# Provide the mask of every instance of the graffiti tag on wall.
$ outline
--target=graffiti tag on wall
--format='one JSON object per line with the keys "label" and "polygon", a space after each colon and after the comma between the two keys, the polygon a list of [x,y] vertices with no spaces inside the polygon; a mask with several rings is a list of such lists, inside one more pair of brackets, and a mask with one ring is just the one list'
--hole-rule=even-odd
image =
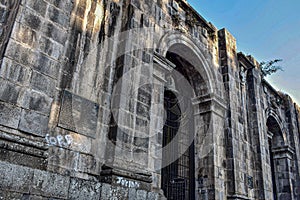
{"label": "graffiti tag on wall", "polygon": [[45,138],[48,145],[55,146],[65,147],[69,147],[72,144],[73,140],[72,136],[70,135],[64,135],[66,136],[59,135],[55,136],[57,137],[51,136],[50,137],[48,133]]}

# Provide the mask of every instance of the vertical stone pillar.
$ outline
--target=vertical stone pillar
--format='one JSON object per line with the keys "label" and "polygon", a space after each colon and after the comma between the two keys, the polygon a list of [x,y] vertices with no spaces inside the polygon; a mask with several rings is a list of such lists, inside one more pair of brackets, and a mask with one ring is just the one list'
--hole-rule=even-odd
{"label": "vertical stone pillar", "polygon": [[248,106],[249,120],[248,118],[249,128],[249,134],[252,139],[251,144],[253,151],[252,151],[255,162],[253,166],[254,178],[257,184],[254,186],[255,197],[259,199],[267,199],[272,198],[270,185],[271,179],[267,179],[267,174],[269,173],[267,161],[269,158],[265,152],[267,152],[266,147],[268,139],[267,140],[266,120],[263,113],[258,111],[263,110],[261,100],[262,95],[261,90],[261,81],[260,74],[259,70],[255,68],[255,64],[253,68],[248,70],[247,77],[247,88]]}
{"label": "vertical stone pillar", "polygon": [[219,47],[220,51],[219,53],[221,65],[221,72],[222,72],[227,106],[225,124],[225,131],[226,153],[227,161],[226,165],[227,169],[227,187],[228,199],[239,199],[241,198],[248,199],[248,179],[250,172],[248,165],[245,163],[247,156],[247,151],[246,146],[247,142],[245,121],[242,111],[243,99],[241,94],[242,92],[241,86],[240,68],[237,57],[236,48],[236,39],[225,29],[221,29],[218,34],[219,38]]}
{"label": "vertical stone pillar", "polygon": [[297,109],[297,105],[293,103],[292,99],[288,96],[286,95],[284,99],[285,99],[285,106],[287,119],[289,126],[288,133],[287,133],[290,145],[294,150],[294,153],[292,157],[291,164],[291,169],[293,169],[291,176],[292,191],[293,193],[294,198],[296,199],[300,198],[300,159],[299,161],[300,155],[300,148],[299,143],[300,145],[299,134],[300,134],[299,123],[298,119],[299,115]]}
{"label": "vertical stone pillar", "polygon": [[210,110],[210,105],[205,105],[205,101],[194,101],[193,103],[196,111],[194,116],[197,123],[195,127],[196,134],[195,141],[195,162],[196,192],[196,196],[199,199],[208,199],[209,195],[214,199],[215,192],[214,191],[215,187],[214,186],[214,157],[213,159],[214,151],[214,142],[213,144],[214,139],[213,135],[212,118]]}
{"label": "vertical stone pillar", "polygon": [[203,96],[194,98],[194,102],[193,102],[195,110],[194,116],[195,120],[195,129],[196,133],[195,140],[195,166],[196,188],[196,199],[216,199],[220,200],[225,198],[226,192],[225,187],[227,176],[224,164],[226,163],[226,151],[224,141],[224,116],[226,107],[225,102],[212,94],[210,94]]}
{"label": "vertical stone pillar", "polygon": [[162,157],[162,153],[163,129],[165,121],[164,116],[164,92],[167,81],[167,75],[175,66],[170,62],[159,54],[155,53],[154,55],[153,72],[153,86],[151,104],[151,109],[150,114],[151,112],[150,131],[150,145],[148,161],[149,165],[148,166],[151,171],[153,171],[153,180],[152,187],[157,190],[161,192],[161,179]]}
{"label": "vertical stone pillar", "polygon": [[285,146],[283,147],[274,148],[272,149],[273,155],[273,161],[275,172],[276,173],[272,175],[275,176],[276,184],[277,196],[279,200],[288,199],[294,200],[293,191],[293,185],[292,181],[294,180],[293,178],[292,165],[293,150],[288,147],[289,146]]}

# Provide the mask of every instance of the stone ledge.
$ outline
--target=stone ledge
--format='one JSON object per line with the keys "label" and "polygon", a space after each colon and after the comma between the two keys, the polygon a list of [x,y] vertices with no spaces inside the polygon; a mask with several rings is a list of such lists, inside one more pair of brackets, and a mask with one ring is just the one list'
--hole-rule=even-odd
{"label": "stone ledge", "polygon": [[45,171],[29,168],[0,161],[0,199],[10,199],[15,198],[20,199],[24,198],[49,199],[98,199],[110,199],[113,197],[118,197],[118,199],[130,199],[134,200],[138,199],[151,200],[156,200],[161,199],[160,194],[153,192],[149,192],[143,189],[131,188],[103,183],[96,181],[86,180],[78,178],[75,178]]}
{"label": "stone ledge", "polygon": [[102,166],[103,170],[101,171],[100,178],[101,182],[108,183],[113,185],[117,185],[128,188],[144,189],[150,192],[152,180],[151,175],[151,174],[142,173],[134,172],[122,169],[117,168],[113,168],[106,166]]}

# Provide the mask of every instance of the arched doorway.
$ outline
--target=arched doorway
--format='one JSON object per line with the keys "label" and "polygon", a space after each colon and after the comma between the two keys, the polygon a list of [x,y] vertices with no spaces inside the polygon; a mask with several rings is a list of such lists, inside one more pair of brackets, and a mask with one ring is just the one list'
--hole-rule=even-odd
{"label": "arched doorway", "polygon": [[[189,56],[196,57],[189,48],[184,45],[177,45],[170,48],[170,51],[167,52],[166,57],[170,62],[174,64],[174,69],[177,73],[171,73],[170,82],[164,93],[164,103],[166,118],[163,134],[163,147],[166,147],[169,143],[173,143],[163,152],[162,158],[163,162],[171,157],[175,157],[174,161],[161,170],[162,181],[161,181],[164,194],[168,199],[184,200],[195,199],[195,187],[196,183],[195,164],[195,150],[194,139],[196,130],[195,129],[195,120],[194,116],[197,105],[192,105],[192,99],[196,97],[205,95],[209,93],[208,85],[199,72],[190,62]],[[186,89],[180,83],[181,79],[185,79],[189,84],[192,91],[187,93]],[[177,49],[187,54],[184,58]],[[180,138],[174,142],[174,137],[179,134]],[[185,108],[180,108],[181,104]],[[176,96],[176,92],[180,94]],[[181,133],[179,128],[181,125]],[[176,98],[179,96],[180,99]]]}
{"label": "arched doorway", "polygon": [[272,180],[272,186],[273,198],[274,200],[285,199],[290,199],[291,197],[290,177],[289,173],[290,169],[290,162],[289,149],[287,145],[285,145],[285,141],[282,129],[279,124],[275,117],[271,116],[267,120],[268,138],[269,150],[270,160],[270,164]]}
{"label": "arched doorway", "polygon": [[[167,75],[170,70],[180,73],[179,79],[186,79],[194,92],[187,95],[181,95],[186,92],[181,87],[180,83],[176,84],[178,77],[174,76],[175,88],[180,96],[185,96],[192,106],[191,114],[192,118],[190,119],[192,130],[182,130],[187,134],[192,135],[193,139],[189,146],[194,155],[189,158],[191,160],[190,164],[194,171],[189,178],[193,188],[185,199],[194,199],[219,198],[219,194],[224,192],[224,188],[216,187],[215,184],[221,184],[225,185],[225,181],[223,177],[214,177],[214,170],[223,170],[223,165],[214,163],[216,157],[225,157],[225,150],[224,141],[221,136],[223,135],[224,120],[226,105],[222,99],[224,92],[222,85],[222,77],[217,75],[218,71],[214,61],[206,56],[206,55],[198,45],[185,35],[177,32],[169,32],[160,39],[157,50],[157,55],[155,59],[154,72],[157,81],[165,85],[168,76],[164,75],[165,78],[159,78],[160,71],[164,71]],[[186,117],[186,112],[181,108],[181,116]],[[165,189],[162,184],[163,180],[161,178],[161,187],[166,195]],[[160,178],[166,173],[161,169]],[[163,163],[168,158],[161,158]],[[178,103],[183,101],[179,98]],[[161,89],[157,92],[161,94]],[[162,168],[167,165],[162,164]],[[188,104],[183,103],[185,107]],[[163,152],[161,155],[164,156]]]}

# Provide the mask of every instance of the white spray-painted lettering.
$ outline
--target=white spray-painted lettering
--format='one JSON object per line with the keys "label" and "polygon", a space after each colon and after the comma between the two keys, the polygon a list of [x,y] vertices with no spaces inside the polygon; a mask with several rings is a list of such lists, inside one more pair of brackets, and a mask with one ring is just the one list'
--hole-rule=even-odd
{"label": "white spray-painted lettering", "polygon": [[45,138],[48,145],[56,146],[57,145],[61,147],[67,147],[71,145],[73,141],[73,139],[71,135],[64,135],[66,136],[59,135],[55,136],[57,137],[49,136],[49,134],[47,134]]}
{"label": "white spray-painted lettering", "polygon": [[125,187],[134,188],[138,188],[140,185],[138,182],[127,180],[122,177],[117,177],[117,184],[119,184]]}

